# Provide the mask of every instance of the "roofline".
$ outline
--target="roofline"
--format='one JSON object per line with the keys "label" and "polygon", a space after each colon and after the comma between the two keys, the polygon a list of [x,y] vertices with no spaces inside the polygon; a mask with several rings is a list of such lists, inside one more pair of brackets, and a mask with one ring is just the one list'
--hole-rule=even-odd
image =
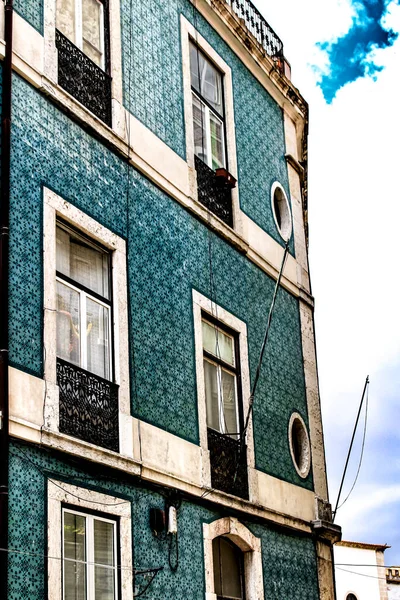
{"label": "roofline", "polygon": [[386,549],[391,548],[391,546],[386,544],[373,544],[369,543],[359,542],[347,541],[343,540],[341,541],[336,543],[335,546],[351,547],[353,548],[364,549],[375,550],[384,552]]}

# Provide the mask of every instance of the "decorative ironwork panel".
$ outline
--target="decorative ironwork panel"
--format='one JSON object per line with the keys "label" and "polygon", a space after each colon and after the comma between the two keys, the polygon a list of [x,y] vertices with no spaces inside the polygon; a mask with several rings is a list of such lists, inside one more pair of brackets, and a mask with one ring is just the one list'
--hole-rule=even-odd
{"label": "decorative ironwork panel", "polygon": [[240,441],[233,438],[228,435],[222,434],[214,429],[208,428],[208,448],[210,453],[211,473],[211,483],[213,488],[238,496],[242,498],[248,499],[247,451],[246,445],[240,449]]}
{"label": "decorative ironwork panel", "polygon": [[118,452],[119,448],[118,395],[118,389],[117,385],[60,359],[57,359],[57,383],[60,389],[59,396],[59,428],[60,432],[73,436],[93,444]]}
{"label": "decorative ironwork panel", "polygon": [[58,51],[58,83],[63,88],[99,118],[111,127],[111,77],[78,48],[65,36],[60,31],[56,30],[56,44]]}
{"label": "decorative ironwork panel", "polygon": [[227,4],[231,6],[234,13],[238,15],[240,19],[242,19],[247,29],[264,49],[268,55],[274,58],[276,57],[280,58],[283,57],[283,43],[253,4],[248,0],[225,0]]}
{"label": "decorative ironwork panel", "polygon": [[220,218],[231,227],[233,227],[232,197],[230,188],[218,181],[215,172],[199,158],[195,155],[195,165],[197,174],[198,196],[198,200],[213,213]]}

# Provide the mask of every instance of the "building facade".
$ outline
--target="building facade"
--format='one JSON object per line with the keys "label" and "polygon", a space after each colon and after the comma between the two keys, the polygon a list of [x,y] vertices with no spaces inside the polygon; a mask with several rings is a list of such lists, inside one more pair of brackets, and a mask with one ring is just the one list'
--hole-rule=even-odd
{"label": "building facade", "polygon": [[386,580],[387,577],[384,558],[384,551],[391,546],[348,541],[339,541],[334,547],[335,576],[337,600],[387,600],[391,598],[388,586]]}
{"label": "building facade", "polygon": [[[341,531],[332,524],[328,499],[314,338],[313,309],[307,258],[307,104],[292,83],[281,41],[248,0],[14,0],[12,63],[9,209],[8,316],[9,463],[8,476],[8,598],[15,600],[126,600],[141,594],[148,599],[334,599],[332,544]],[[276,299],[269,336],[251,411],[250,400],[274,291],[286,247],[288,253]],[[9,90],[6,67],[11,42],[1,41],[3,104]],[[1,9],[1,40],[9,29]]]}

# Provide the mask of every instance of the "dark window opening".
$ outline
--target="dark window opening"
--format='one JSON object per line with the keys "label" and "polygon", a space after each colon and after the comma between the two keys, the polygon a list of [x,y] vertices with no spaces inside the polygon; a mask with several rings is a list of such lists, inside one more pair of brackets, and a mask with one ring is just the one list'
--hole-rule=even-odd
{"label": "dark window opening", "polygon": [[219,600],[245,600],[244,587],[244,564],[243,553],[238,547],[225,537],[218,537],[213,540],[213,557],[214,579],[214,590]]}

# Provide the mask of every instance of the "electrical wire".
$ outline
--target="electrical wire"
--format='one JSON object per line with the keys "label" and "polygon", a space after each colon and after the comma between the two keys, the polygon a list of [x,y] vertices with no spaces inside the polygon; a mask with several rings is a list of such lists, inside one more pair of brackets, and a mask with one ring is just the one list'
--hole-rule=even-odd
{"label": "electrical wire", "polygon": [[361,452],[358,466],[355,478],[350,490],[343,502],[337,507],[336,511],[340,509],[346,502],[350,496],[356,484],[360,471],[362,463],[364,451],[366,435],[367,427],[368,412],[369,390],[369,384],[366,391],[366,405],[365,410],[364,427],[362,443]]}
{"label": "electrical wire", "polygon": [[290,238],[288,238],[286,242],[280,270],[275,286],[272,300],[268,316],[267,325],[262,345],[260,351],[259,359],[253,384],[250,395],[248,406],[247,414],[243,430],[240,435],[239,448],[236,461],[234,480],[235,484],[241,459],[245,447],[246,433],[248,428],[251,415],[253,410],[255,394],[260,374],[262,362],[269,335],[272,319],[274,309],[278,291],[283,273],[289,248],[289,242]]}
{"label": "electrical wire", "polygon": [[55,480],[25,454],[21,448],[20,450],[24,455],[23,457],[18,453],[11,451],[10,450],[10,454],[32,465],[42,476],[64,492],[80,500],[85,502],[89,502],[93,504],[104,506],[118,506],[124,504],[130,503],[130,500],[122,500],[121,502],[113,503],[108,503],[91,500],[82,497],[78,495],[71,492],[62,486],[59,482]]}
{"label": "electrical wire", "polygon": [[337,512],[341,494],[346,474],[353,445],[361,412],[364,399],[367,389],[369,385],[369,376],[367,376],[365,382],[359,407],[355,423],[349,448],[347,455],[343,473],[340,485],[335,507],[332,518],[332,522],[334,522]]}
{"label": "electrical wire", "polygon": [[[361,576],[364,577],[371,578],[375,579],[382,580],[386,581],[386,577],[382,577],[365,574],[352,571],[345,569],[339,568],[341,567],[335,567],[339,570],[348,573]],[[377,565],[374,565],[378,568],[384,568]]]}

